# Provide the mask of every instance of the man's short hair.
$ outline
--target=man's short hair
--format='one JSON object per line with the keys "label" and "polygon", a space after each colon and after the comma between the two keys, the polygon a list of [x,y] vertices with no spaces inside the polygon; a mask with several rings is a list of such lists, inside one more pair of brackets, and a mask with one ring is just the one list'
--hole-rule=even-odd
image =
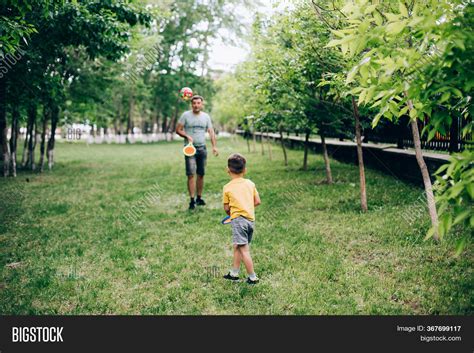
{"label": "man's short hair", "polygon": [[191,98],[191,102],[192,102],[197,99],[201,99],[199,100],[204,101],[203,97],[199,95],[195,95]]}
{"label": "man's short hair", "polygon": [[245,169],[246,165],[246,161],[245,157],[238,153],[233,153],[235,154],[230,155],[228,159],[228,167],[231,172],[235,174],[239,174],[243,172]]}

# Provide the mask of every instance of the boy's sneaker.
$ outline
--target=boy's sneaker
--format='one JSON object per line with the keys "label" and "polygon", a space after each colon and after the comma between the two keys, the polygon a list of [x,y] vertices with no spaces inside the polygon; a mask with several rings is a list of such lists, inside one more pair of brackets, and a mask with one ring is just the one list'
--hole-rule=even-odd
{"label": "boy's sneaker", "polygon": [[189,210],[194,210],[195,208],[195,202],[194,200],[190,202],[189,205]]}
{"label": "boy's sneaker", "polygon": [[246,282],[249,284],[252,284],[253,285],[258,283],[259,282],[259,278],[257,277],[253,280],[249,277],[248,277]]}
{"label": "boy's sneaker", "polygon": [[233,276],[230,272],[222,277],[225,279],[236,281],[239,280],[239,276]]}
{"label": "boy's sneaker", "polygon": [[199,198],[196,200],[196,204],[199,206],[203,206],[206,205],[205,201],[203,199]]}

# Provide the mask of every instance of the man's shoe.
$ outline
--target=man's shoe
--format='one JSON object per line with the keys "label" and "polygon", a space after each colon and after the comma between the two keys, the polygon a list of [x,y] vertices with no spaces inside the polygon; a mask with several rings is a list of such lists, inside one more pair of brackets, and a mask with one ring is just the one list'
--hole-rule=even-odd
{"label": "man's shoe", "polygon": [[254,280],[250,279],[250,277],[248,277],[246,282],[249,284],[252,284],[253,285],[258,283],[259,282],[259,278],[255,278]]}
{"label": "man's shoe", "polygon": [[196,200],[196,203],[198,206],[202,206],[206,205],[205,201],[202,199],[200,198]]}
{"label": "man's shoe", "polygon": [[189,204],[189,210],[194,210],[195,208],[195,202],[193,201],[192,200]]}
{"label": "man's shoe", "polygon": [[236,281],[240,279],[239,278],[238,276],[232,276],[232,275],[230,272],[222,277],[225,279]]}

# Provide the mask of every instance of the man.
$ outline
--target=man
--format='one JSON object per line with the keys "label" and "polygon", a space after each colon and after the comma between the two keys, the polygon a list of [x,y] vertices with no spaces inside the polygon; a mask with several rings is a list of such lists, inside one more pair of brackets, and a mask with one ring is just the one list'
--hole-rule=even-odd
{"label": "man", "polygon": [[[202,111],[204,99],[200,96],[196,95],[191,99],[192,111],[185,111],[177,122],[176,133],[184,138],[190,143],[192,143],[196,149],[196,154],[191,157],[185,156],[186,173],[188,180],[188,189],[190,200],[189,209],[194,209],[195,205],[202,206],[206,204],[202,197],[206,162],[207,158],[207,151],[205,141],[205,136],[206,130],[209,134],[211,139],[213,154],[218,157],[218,152],[216,144],[216,139],[210,116],[206,113]],[[197,189],[197,199],[194,198],[196,189]],[[197,181],[193,180],[196,173],[197,175]]]}

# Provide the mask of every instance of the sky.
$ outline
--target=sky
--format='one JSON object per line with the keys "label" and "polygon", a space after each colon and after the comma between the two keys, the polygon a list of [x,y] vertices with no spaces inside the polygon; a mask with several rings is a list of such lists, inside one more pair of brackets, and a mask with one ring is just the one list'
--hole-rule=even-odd
{"label": "sky", "polygon": [[[212,69],[228,71],[232,71],[238,63],[244,61],[250,50],[249,47],[242,38],[239,44],[237,45],[226,44],[219,40],[214,41],[211,47],[210,59],[209,64]],[[259,6],[258,11],[264,16],[270,16],[277,11],[281,11],[288,7],[293,2],[290,0],[260,0],[261,6]],[[249,25],[252,23],[255,15],[255,11],[250,11],[242,6],[238,11],[238,12],[242,17],[243,22]],[[226,35],[225,31],[221,32]]]}

